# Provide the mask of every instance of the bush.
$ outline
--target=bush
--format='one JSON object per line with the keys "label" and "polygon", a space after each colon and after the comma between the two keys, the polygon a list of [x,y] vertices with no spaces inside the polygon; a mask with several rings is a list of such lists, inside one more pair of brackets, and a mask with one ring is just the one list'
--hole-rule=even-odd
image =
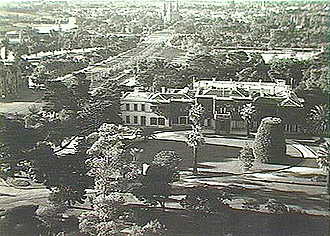
{"label": "bush", "polygon": [[252,168],[253,164],[254,164],[255,158],[253,151],[253,145],[246,143],[246,145],[241,149],[240,154],[238,158],[239,160],[242,164],[243,170],[247,171],[248,170]]}
{"label": "bush", "polygon": [[154,157],[150,166],[147,171],[145,176],[141,179],[141,186],[135,192],[138,198],[147,202],[153,205],[160,204],[164,211],[165,209],[165,204],[169,197],[171,193],[172,189],[171,184],[176,178],[178,174],[178,166],[182,160],[175,151],[171,151],[165,150],[157,153]]}
{"label": "bush", "polygon": [[182,160],[175,151],[171,151],[165,150],[157,153],[154,157],[152,162],[152,166],[159,167],[163,167],[169,170],[174,171],[177,169]]}
{"label": "bush", "polygon": [[13,185],[20,187],[26,187],[30,186],[30,182],[28,180],[20,179],[13,179],[12,182]]}
{"label": "bush", "polygon": [[286,147],[284,133],[284,129],[283,124],[281,119],[276,117],[267,117],[262,119],[256,135],[255,140],[253,147],[253,151],[254,155],[258,161],[265,163],[276,163],[286,157]]}
{"label": "bush", "polygon": [[11,235],[19,236],[34,235],[46,235],[41,233],[43,233],[44,229],[42,226],[40,221],[35,217],[35,212],[38,207],[37,205],[25,205],[21,206],[6,210],[5,214],[0,219],[0,236]]}
{"label": "bush", "polygon": [[225,212],[228,208],[226,201],[233,199],[232,198],[232,193],[230,188],[217,189],[209,188],[206,186],[199,186],[195,187],[186,189],[186,198],[181,201],[180,205],[186,209],[194,212],[205,213],[221,213]]}

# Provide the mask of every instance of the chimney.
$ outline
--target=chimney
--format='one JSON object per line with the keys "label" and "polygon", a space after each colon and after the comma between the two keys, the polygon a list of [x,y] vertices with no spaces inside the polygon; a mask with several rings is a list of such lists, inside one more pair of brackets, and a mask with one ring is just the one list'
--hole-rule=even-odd
{"label": "chimney", "polygon": [[263,97],[264,97],[265,93],[264,95],[264,89],[262,88],[260,88],[260,96]]}

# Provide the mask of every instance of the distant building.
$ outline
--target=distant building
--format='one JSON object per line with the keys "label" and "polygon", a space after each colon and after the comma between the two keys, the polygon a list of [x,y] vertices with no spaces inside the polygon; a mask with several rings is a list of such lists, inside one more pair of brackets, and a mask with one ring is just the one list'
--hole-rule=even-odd
{"label": "distant building", "polygon": [[56,23],[58,24],[39,24],[31,26],[37,30],[39,34],[47,34],[47,35],[51,33],[51,31],[62,32],[68,31],[73,29],[76,28],[77,28],[76,19],[75,17],[69,17],[68,22],[69,23],[63,24],[62,24],[60,20]]}
{"label": "distant building", "polygon": [[174,22],[180,19],[181,17],[179,13],[179,5],[177,1],[167,1],[163,3],[161,14],[161,17],[164,23],[169,23]]}
{"label": "distant building", "polygon": [[188,89],[165,90],[164,87],[162,92],[151,93],[151,92],[140,91],[139,88],[135,88],[135,91],[125,93],[121,100],[121,109],[123,122],[127,125],[131,125],[163,128],[170,127],[174,125],[188,125],[188,112],[190,107],[193,102],[193,98],[188,95]]}
{"label": "distant building", "polygon": [[303,115],[304,100],[296,95],[292,90],[290,85],[286,85],[284,80],[278,80],[274,83],[264,82],[245,82],[223,81],[207,81],[205,80],[194,83],[194,88],[196,91],[195,98],[198,103],[202,104],[205,110],[204,126],[213,129],[218,133],[229,133],[235,130],[240,130],[245,129],[245,123],[241,118],[239,113],[244,104],[251,103],[255,105],[257,112],[254,121],[255,129],[263,118],[269,116],[274,116],[281,117],[285,125],[285,131],[289,133],[295,133],[301,131],[303,123],[296,120],[291,118]]}
{"label": "distant building", "polygon": [[126,93],[121,100],[121,105],[122,117],[125,124],[131,125],[157,127],[162,128],[180,126],[189,126],[189,118],[188,116],[191,105],[197,102],[203,106],[205,111],[202,124],[205,129],[213,130],[217,133],[222,133],[226,134],[245,129],[245,123],[240,116],[239,112],[245,104],[250,103],[254,104],[257,110],[254,122],[254,129],[258,126],[262,118],[269,116],[274,116],[281,117],[285,125],[285,131],[288,133],[298,133],[302,131],[305,119],[296,119],[296,117],[305,117],[304,110],[304,100],[296,95],[292,90],[290,86],[285,84],[284,80],[279,80],[274,83],[258,82],[241,82],[225,81],[203,80],[194,83],[193,89],[167,89],[163,88],[162,92],[153,93],[140,91],[137,89],[133,92]]}
{"label": "distant building", "polygon": [[18,30],[19,31],[10,31],[5,33],[5,37],[11,45],[12,44],[18,44],[23,42],[23,35],[22,31]]}

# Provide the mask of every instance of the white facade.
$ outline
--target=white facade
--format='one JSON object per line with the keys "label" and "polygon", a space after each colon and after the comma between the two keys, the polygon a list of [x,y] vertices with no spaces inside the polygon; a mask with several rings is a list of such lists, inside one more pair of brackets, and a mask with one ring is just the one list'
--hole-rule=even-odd
{"label": "white facade", "polygon": [[169,120],[165,117],[161,115],[156,113],[154,109],[158,108],[151,103],[151,99],[152,94],[148,92],[142,92],[136,91],[126,94],[121,100],[121,114],[124,124],[129,125],[143,126],[154,127],[164,128],[165,127],[169,127]]}

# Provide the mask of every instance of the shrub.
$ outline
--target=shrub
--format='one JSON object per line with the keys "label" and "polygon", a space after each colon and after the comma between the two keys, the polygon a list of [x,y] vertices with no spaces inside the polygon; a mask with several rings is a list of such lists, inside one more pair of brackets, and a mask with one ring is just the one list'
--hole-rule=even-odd
{"label": "shrub", "polygon": [[281,119],[276,117],[267,117],[262,119],[256,135],[255,140],[253,147],[253,151],[254,155],[258,161],[265,163],[265,162],[270,163],[275,163],[280,160],[286,156],[286,147],[284,133],[284,128]]}
{"label": "shrub", "polygon": [[242,164],[243,170],[246,170],[244,171],[251,169],[254,163],[255,159],[255,157],[253,151],[253,145],[248,143],[246,143],[246,145],[241,149],[240,154],[238,158],[239,160]]}
{"label": "shrub", "polygon": [[158,167],[163,167],[169,170],[175,171],[179,165],[182,160],[175,151],[169,151],[165,150],[157,153],[154,157],[152,163],[153,166]]}
{"label": "shrub", "polygon": [[179,204],[186,209],[194,212],[205,213],[222,213],[228,209],[226,201],[233,199],[231,198],[232,194],[231,189],[227,188],[219,189],[208,188],[207,186],[199,186],[195,187],[186,189],[186,197]]}
{"label": "shrub", "polygon": [[164,150],[157,153],[154,157],[150,166],[147,171],[145,176],[141,179],[141,186],[135,192],[138,198],[147,202],[153,205],[160,204],[164,211],[165,209],[165,204],[169,197],[171,193],[172,189],[171,184],[176,178],[178,174],[178,166],[181,161],[181,159],[176,152]]}

